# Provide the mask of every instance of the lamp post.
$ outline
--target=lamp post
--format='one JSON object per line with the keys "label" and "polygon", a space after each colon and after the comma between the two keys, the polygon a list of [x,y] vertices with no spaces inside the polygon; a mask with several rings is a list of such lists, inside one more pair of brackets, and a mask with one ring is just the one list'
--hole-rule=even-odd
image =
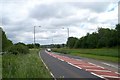
{"label": "lamp post", "polygon": [[68,34],[68,39],[69,37],[69,28],[67,28]]}
{"label": "lamp post", "polygon": [[[67,36],[68,34],[67,40],[69,37],[69,28],[67,28]],[[62,29],[64,29],[63,27]]]}
{"label": "lamp post", "polygon": [[35,47],[35,27],[42,27],[40,26],[34,26],[34,49]]}
{"label": "lamp post", "polygon": [[[69,28],[67,28],[67,36],[68,34],[67,39],[68,41],[69,37]],[[68,43],[67,46],[69,45]],[[63,27],[62,29],[64,29]]]}

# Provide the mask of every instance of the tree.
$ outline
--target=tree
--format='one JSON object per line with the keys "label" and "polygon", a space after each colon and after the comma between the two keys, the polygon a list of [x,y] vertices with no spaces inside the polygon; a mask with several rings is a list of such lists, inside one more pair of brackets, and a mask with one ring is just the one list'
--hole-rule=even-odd
{"label": "tree", "polygon": [[115,30],[116,28],[117,38],[117,43],[120,47],[120,23],[118,25],[117,23]]}
{"label": "tree", "polygon": [[69,37],[67,42],[67,46],[70,48],[73,48],[75,44],[75,43],[78,39],[75,37]]}
{"label": "tree", "polygon": [[2,31],[2,51],[6,51],[8,47],[12,46],[13,45],[12,41],[7,38],[5,33],[6,32]]}

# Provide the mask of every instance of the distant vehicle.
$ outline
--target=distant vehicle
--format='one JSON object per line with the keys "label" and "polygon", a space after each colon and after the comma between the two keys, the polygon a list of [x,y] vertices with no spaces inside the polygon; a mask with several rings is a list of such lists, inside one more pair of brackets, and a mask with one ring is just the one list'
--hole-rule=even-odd
{"label": "distant vehicle", "polygon": [[46,49],[48,50],[46,51],[51,52],[51,49],[49,48]]}

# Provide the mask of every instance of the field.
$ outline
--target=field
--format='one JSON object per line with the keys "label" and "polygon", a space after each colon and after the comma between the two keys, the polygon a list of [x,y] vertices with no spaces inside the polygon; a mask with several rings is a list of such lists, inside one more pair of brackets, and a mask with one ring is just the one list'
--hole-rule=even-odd
{"label": "field", "polygon": [[38,54],[39,50],[37,48],[36,50],[32,49],[29,54],[18,54],[20,55],[7,54],[3,55],[2,60],[3,65],[2,68],[3,66],[2,77],[5,78],[52,78],[48,71],[43,64]]}
{"label": "field", "polygon": [[111,48],[96,49],[68,49],[62,48],[60,49],[52,49],[54,50],[52,51],[59,52],[66,54],[77,55],[78,56],[91,58],[103,60],[113,62],[118,62],[119,61],[118,58],[119,60],[118,56],[119,58],[118,49],[114,48],[110,49]]}

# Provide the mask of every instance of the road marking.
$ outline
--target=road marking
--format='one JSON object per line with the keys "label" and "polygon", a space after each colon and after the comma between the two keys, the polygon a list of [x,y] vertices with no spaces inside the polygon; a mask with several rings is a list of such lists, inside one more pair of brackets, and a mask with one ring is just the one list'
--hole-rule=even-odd
{"label": "road marking", "polygon": [[[74,60],[81,61],[83,60],[77,59]],[[73,57],[73,59],[74,59],[74,58]]]}
{"label": "road marking", "polygon": [[115,68],[119,68],[115,66],[104,62],[101,63],[104,64],[108,66],[114,67]]}
{"label": "road marking", "polygon": [[115,73],[120,75],[120,73],[116,72]]}
{"label": "road marking", "polygon": [[95,67],[97,66],[84,66],[86,65],[82,66],[86,68],[89,67],[87,68]]}
{"label": "road marking", "polygon": [[67,62],[69,64],[77,68],[82,69],[82,68],[75,65],[71,63]]}
{"label": "road marking", "polygon": [[39,56],[42,62],[45,66],[48,71],[49,71],[51,75],[54,79],[55,80],[56,80],[55,76],[53,74],[49,69],[47,66],[44,62],[42,58],[41,57],[40,53],[39,51]]}
{"label": "road marking", "polygon": [[[75,67],[80,69],[83,69],[80,67],[69,62],[69,61],[66,61],[66,60],[69,60],[69,59],[72,60],[72,59],[77,61],[83,61],[79,59],[69,58],[70,57],[60,56],[60,55],[50,55],[56,58],[59,60],[66,62],[70,65],[74,66]],[[112,72],[108,70],[97,70],[95,69],[95,70],[92,69],[84,69],[84,70],[89,71],[92,74],[101,78],[106,79],[105,77],[120,78],[115,76],[109,76],[109,75],[108,76],[107,75],[100,75],[95,73],[91,71],[98,71],[98,72],[103,72],[104,73],[104,72]],[[95,66],[86,66],[84,65],[86,67],[90,68],[90,67],[92,68],[92,67],[98,67],[103,69],[106,69],[104,67],[99,66],[90,62],[87,62],[88,64],[91,64]],[[104,64],[109,65],[110,66],[110,64],[106,64],[105,62]],[[52,54],[52,53],[48,53],[48,54]],[[64,60],[64,58],[67,58]],[[117,67],[113,65],[112,66]],[[117,75],[117,72],[116,72]],[[90,70],[92,70],[90,71]],[[83,62],[84,62],[84,61]],[[119,73],[118,74],[119,74]]]}
{"label": "road marking", "polygon": [[92,74],[101,78],[105,79],[105,78],[92,72],[89,72]]}
{"label": "road marking", "polygon": [[110,72],[112,71],[104,70],[99,70],[89,69],[85,69],[88,71],[96,71],[100,72],[98,71],[103,72]]}
{"label": "road marking", "polygon": [[107,77],[116,78],[120,78],[120,77],[116,76],[110,76],[106,75],[102,75],[100,76]]}
{"label": "road marking", "polygon": [[60,59],[58,60],[65,61],[61,59]]}
{"label": "road marking", "polygon": [[96,66],[101,68],[105,69],[105,68],[97,65],[90,62],[88,62],[88,63]]}

